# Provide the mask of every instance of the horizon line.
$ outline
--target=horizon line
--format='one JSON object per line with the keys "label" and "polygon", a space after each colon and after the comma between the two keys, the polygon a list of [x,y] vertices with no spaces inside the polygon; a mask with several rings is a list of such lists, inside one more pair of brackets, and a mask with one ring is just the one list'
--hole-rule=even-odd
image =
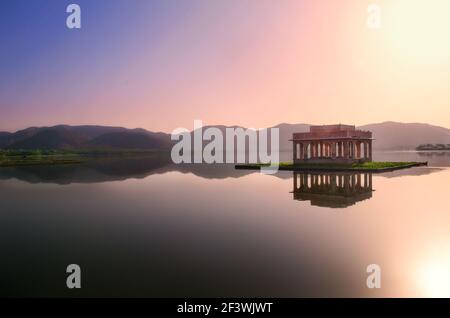
{"label": "horizon line", "polygon": [[[45,125],[39,126],[34,125],[12,131],[4,130],[0,129],[0,133],[10,133],[12,134],[29,129],[36,128],[34,129],[51,128],[62,126],[73,127],[80,127],[84,126],[91,127],[101,127],[122,128],[130,130],[136,130],[140,129],[155,133],[162,133],[169,134],[172,132],[160,131],[154,131],[150,129],[141,127],[130,127],[118,125],[98,124],[66,124],[62,123],[62,124]],[[353,125],[358,128],[363,126],[384,124],[388,123],[405,124],[412,124],[427,125],[431,126],[450,130],[450,127],[447,127],[424,122],[403,122],[388,120],[386,121],[371,123],[360,125],[348,124]],[[277,126],[286,125],[306,125],[310,126],[319,125],[331,125],[329,124],[313,124],[301,122],[299,123],[294,123],[283,122],[267,127],[260,128],[258,129],[268,128],[272,128]],[[243,126],[236,124],[232,125],[218,124],[207,124],[202,127],[215,127],[219,126],[230,127],[254,128],[250,126],[249,127]],[[194,129],[189,130],[193,131]],[[173,128],[175,129],[179,127]]]}

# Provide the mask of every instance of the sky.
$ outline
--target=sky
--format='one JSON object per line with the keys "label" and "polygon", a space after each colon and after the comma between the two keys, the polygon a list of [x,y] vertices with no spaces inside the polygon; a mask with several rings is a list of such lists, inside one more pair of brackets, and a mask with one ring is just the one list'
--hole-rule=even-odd
{"label": "sky", "polygon": [[[283,122],[321,124],[345,123],[359,125],[383,121],[424,122],[450,128],[450,1],[444,0],[121,0],[1,0],[0,8],[0,131],[13,131],[31,126],[95,124],[145,128],[154,131],[170,132],[179,127],[193,128],[193,120],[200,119],[206,124],[239,125],[256,128],[269,127]],[[68,29],[66,25],[66,8],[71,2],[81,6],[81,29]],[[377,4],[381,10],[380,29],[368,28],[368,5]]]}

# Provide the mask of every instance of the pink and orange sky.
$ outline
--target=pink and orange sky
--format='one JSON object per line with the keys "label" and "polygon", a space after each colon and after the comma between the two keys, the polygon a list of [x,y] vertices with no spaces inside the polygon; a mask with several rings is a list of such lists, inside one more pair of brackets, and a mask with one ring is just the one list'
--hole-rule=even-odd
{"label": "pink and orange sky", "polygon": [[[303,0],[225,0],[97,1],[42,1],[8,0],[0,12],[1,27],[0,76],[0,130],[10,131],[32,126],[63,124],[95,124],[145,128],[150,130],[170,132],[177,127],[192,128],[194,119],[202,119],[205,124],[241,125],[255,128],[271,126],[282,122],[326,124],[339,122],[359,125],[382,121],[423,122],[450,127],[450,1],[446,0]],[[65,7],[72,2],[80,4],[82,11],[82,30],[68,30],[65,25]],[[377,4],[382,8],[381,29],[369,29],[366,24],[369,3]]]}

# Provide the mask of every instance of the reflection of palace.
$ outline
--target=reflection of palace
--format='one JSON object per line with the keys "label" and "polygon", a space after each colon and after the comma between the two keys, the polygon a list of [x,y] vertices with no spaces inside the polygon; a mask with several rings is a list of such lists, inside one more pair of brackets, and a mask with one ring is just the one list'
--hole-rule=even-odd
{"label": "reflection of palace", "polygon": [[341,208],[347,207],[372,197],[372,173],[351,173],[347,172],[339,173],[315,173],[293,172],[293,194],[295,200],[306,201],[310,201],[311,205],[324,207]]}

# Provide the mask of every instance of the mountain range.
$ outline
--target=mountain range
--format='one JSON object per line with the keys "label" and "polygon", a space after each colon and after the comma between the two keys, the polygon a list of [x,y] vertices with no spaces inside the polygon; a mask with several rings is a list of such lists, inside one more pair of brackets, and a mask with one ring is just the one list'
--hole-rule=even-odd
{"label": "mountain range", "polygon": [[121,127],[97,126],[77,126],[60,125],[51,127],[32,127],[12,133],[0,132],[0,148],[9,149],[113,149],[170,149],[172,144],[169,134],[152,132],[142,129],[129,129]]}
{"label": "mountain range", "polygon": [[[12,133],[6,132],[0,132],[0,148],[5,149],[132,149],[155,150],[169,150],[173,144],[169,134],[160,132],[153,132],[143,129],[130,129],[119,127],[85,125],[81,126],[58,125],[51,127],[32,127]],[[374,139],[374,149],[381,150],[411,150],[422,144],[450,144],[450,129],[421,123],[410,123],[385,122],[356,127],[359,129],[372,131]],[[290,124],[284,123],[273,127],[279,128],[280,138],[280,150],[289,152],[292,148],[290,141],[293,132],[307,132],[310,124]],[[228,126],[214,126],[224,131]]]}

